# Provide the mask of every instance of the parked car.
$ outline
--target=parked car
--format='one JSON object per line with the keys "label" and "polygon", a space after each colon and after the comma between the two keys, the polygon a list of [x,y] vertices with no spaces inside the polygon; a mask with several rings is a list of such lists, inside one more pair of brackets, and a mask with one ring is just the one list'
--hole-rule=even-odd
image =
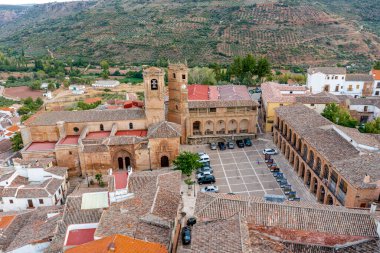
{"label": "parked car", "polygon": [[218,142],[219,149],[221,150],[225,150],[226,148],[226,146],[224,142]]}
{"label": "parked car", "polygon": [[205,162],[209,162],[210,160],[209,156],[207,154],[203,153],[203,154],[198,157],[200,157],[199,162],[203,162],[201,163]]}
{"label": "parked car", "polygon": [[196,175],[197,180],[198,179],[203,177],[207,175],[212,175],[211,171],[203,171],[205,172],[201,172]]}
{"label": "parked car", "polygon": [[211,192],[218,193],[219,191],[217,186],[211,185],[212,186],[207,186],[201,189],[201,192],[205,193],[206,192]]}
{"label": "parked car", "polygon": [[191,243],[191,228],[188,226],[182,228],[182,243],[185,245],[187,245]]}
{"label": "parked car", "polygon": [[244,139],[244,142],[245,146],[252,146],[252,143],[250,139],[249,138],[245,138],[247,139]]}
{"label": "parked car", "polygon": [[200,173],[207,171],[211,171],[209,172],[213,173],[213,169],[209,166],[204,166],[202,167],[197,169],[197,174]]}
{"label": "parked car", "polygon": [[201,161],[202,167],[210,167],[210,161]]}
{"label": "parked car", "polygon": [[210,149],[212,150],[216,150],[217,148],[217,144],[215,143],[210,143]]}
{"label": "parked car", "polygon": [[232,141],[228,141],[227,144],[228,149],[234,149],[234,143]]}
{"label": "parked car", "polygon": [[266,154],[273,155],[278,154],[277,150],[273,149],[264,149],[263,152],[264,156]]}
{"label": "parked car", "polygon": [[212,175],[205,175],[205,176],[198,179],[198,183],[201,185],[202,184],[215,183],[215,177]]}
{"label": "parked car", "polygon": [[187,226],[192,226],[196,224],[196,218],[194,217],[190,217],[187,221]]}
{"label": "parked car", "polygon": [[236,143],[239,148],[244,148],[245,145],[244,144],[243,140],[237,140]]}

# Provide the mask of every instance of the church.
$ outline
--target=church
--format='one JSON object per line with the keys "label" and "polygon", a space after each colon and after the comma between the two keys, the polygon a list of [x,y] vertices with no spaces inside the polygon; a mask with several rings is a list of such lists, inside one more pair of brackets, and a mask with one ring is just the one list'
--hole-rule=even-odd
{"label": "church", "polygon": [[188,85],[188,67],[183,64],[170,64],[168,68],[168,87],[169,98],[166,102],[165,72],[162,68],[150,67],[143,70],[144,83],[144,108],[134,107],[126,109],[105,110],[69,111],[40,112],[34,115],[21,126],[21,131],[24,147],[21,151],[23,159],[54,158],[58,166],[68,167],[70,175],[106,173],[108,169],[119,170],[127,170],[130,165],[135,170],[157,169],[171,166],[173,161],[179,153],[181,144],[203,144],[215,141],[225,141],[231,139],[255,137],[256,129],[257,102],[251,100],[247,88],[243,86],[228,85],[222,86]]}

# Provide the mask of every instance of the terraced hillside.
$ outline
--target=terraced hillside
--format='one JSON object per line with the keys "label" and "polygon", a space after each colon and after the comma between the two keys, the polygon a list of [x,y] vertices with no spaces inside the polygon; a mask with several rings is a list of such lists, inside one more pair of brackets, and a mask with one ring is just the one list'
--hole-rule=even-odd
{"label": "terraced hillside", "polygon": [[267,56],[276,63],[282,63],[319,65],[323,64],[328,65],[351,62],[361,65],[366,65],[380,55],[380,38],[372,28],[378,26],[369,26],[367,30],[365,20],[355,13],[357,19],[349,18],[344,13],[328,9],[327,1],[288,0],[282,3],[276,1],[252,0],[231,1],[227,0],[101,0],[92,2],[57,3],[31,7],[18,17],[5,23],[0,29],[0,46],[19,48],[24,47],[28,55],[46,54],[47,48],[56,56],[67,56],[87,58],[92,61],[98,61],[105,58],[116,62],[139,63],[151,63],[159,59],[182,60],[186,59],[191,64],[204,64],[210,62],[228,62],[232,56],[250,53]]}

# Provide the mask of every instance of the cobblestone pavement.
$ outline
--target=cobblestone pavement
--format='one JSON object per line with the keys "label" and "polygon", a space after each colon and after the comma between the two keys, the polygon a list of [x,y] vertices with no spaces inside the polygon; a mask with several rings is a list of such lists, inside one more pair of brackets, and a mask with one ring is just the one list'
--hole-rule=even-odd
{"label": "cobblestone pavement", "polygon": [[[264,162],[264,156],[261,151],[265,148],[276,148],[271,139],[270,135],[266,135],[254,141],[252,147],[239,148],[235,146],[235,149],[230,149],[222,151],[218,150],[210,150],[208,145],[184,146],[183,149],[195,152],[205,152],[210,155],[211,164],[219,191],[223,193],[227,193],[232,192],[236,194],[241,194],[262,197],[266,194],[270,194],[283,195],[283,192]],[[292,187],[292,190],[297,192],[297,196],[306,201],[316,202],[315,196],[311,194],[282,154],[272,156],[278,165]],[[197,192],[200,187],[197,187]]]}

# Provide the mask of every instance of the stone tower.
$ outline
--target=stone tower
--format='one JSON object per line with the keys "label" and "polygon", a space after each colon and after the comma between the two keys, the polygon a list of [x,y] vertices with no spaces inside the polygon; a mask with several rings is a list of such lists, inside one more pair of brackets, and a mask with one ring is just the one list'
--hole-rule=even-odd
{"label": "stone tower", "polygon": [[182,132],[181,143],[185,144],[186,140],[186,136],[187,120],[189,112],[188,105],[188,92],[187,88],[188,82],[188,67],[184,64],[169,64],[168,69],[168,84],[169,94],[168,117],[168,121],[176,123],[182,125]]}
{"label": "stone tower", "polygon": [[164,97],[165,92],[164,87],[165,89],[164,78],[165,73],[161,68],[151,67],[144,70],[143,73],[145,93],[144,95],[145,105],[145,110],[147,121],[148,126],[154,123],[165,121],[165,95]]}

